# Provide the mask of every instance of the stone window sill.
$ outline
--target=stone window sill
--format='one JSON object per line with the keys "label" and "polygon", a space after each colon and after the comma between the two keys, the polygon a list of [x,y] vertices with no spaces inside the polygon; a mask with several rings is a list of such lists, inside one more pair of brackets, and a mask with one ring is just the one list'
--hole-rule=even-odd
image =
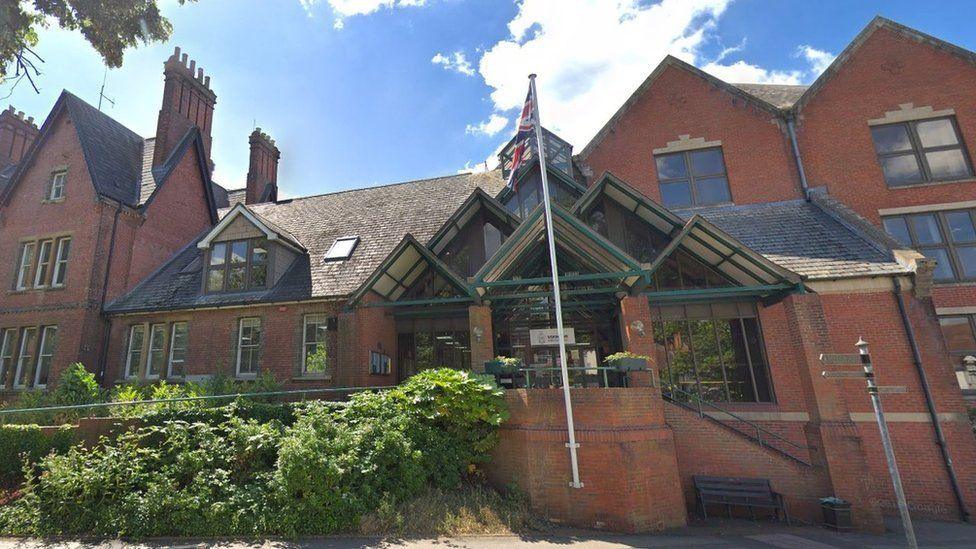
{"label": "stone window sill", "polygon": [[933,181],[907,185],[895,186],[886,185],[888,189],[894,191],[916,189],[915,188],[937,186],[942,185],[957,184],[976,183],[976,178],[970,177],[971,178],[937,181]]}
{"label": "stone window sill", "polygon": [[290,379],[293,381],[300,382],[325,381],[332,381],[332,376],[328,374],[303,374],[301,375],[294,376]]}

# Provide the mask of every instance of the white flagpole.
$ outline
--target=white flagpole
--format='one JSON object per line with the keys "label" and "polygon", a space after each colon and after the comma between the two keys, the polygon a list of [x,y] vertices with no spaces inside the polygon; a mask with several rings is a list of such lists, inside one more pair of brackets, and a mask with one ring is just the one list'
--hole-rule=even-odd
{"label": "white flagpole", "polygon": [[535,84],[536,74],[529,75],[535,122],[535,130],[537,142],[537,153],[539,158],[543,193],[543,201],[553,289],[561,373],[566,413],[570,455],[573,481],[569,485],[574,488],[583,488],[579,475],[577,450],[579,446],[576,442],[567,362],[567,358],[562,313],[557,261],[549,189],[547,179],[546,157],[544,151],[542,126],[538,106],[538,97]]}

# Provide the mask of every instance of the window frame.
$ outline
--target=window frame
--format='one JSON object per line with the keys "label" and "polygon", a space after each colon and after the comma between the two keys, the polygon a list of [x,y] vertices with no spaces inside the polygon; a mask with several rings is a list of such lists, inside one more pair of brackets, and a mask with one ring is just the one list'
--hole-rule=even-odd
{"label": "window frame", "polygon": [[14,290],[21,291],[29,290],[32,279],[34,260],[37,248],[37,241],[25,241],[20,243]]}
{"label": "window frame", "polygon": [[[301,364],[300,375],[304,377],[330,377],[329,364],[331,357],[329,346],[328,335],[330,331],[329,327],[333,322],[329,314],[325,313],[310,313],[303,315],[302,330]],[[326,366],[324,371],[320,372],[308,372],[308,347],[312,344],[318,345],[320,344],[324,346],[326,351]],[[326,335],[324,340],[321,343],[308,341],[308,329],[311,318],[318,318],[322,320],[316,323],[322,326]]]}
{"label": "window frame", "polygon": [[[706,317],[690,316],[686,314],[681,318],[670,318],[658,314],[661,310],[680,306],[652,306],[651,324],[656,347],[658,344],[656,340],[658,324],[666,322],[679,322],[683,324],[683,334],[691,334],[690,322],[707,321],[713,324],[713,330],[717,343],[719,339],[717,321],[736,321],[740,327],[742,348],[745,352],[753,400],[732,400],[729,388],[729,372],[735,370],[734,360],[731,368],[720,358],[723,380],[723,390],[727,399],[719,402],[752,405],[766,405],[778,403],[773,380],[763,325],[757,305],[752,304],[752,313],[745,313],[740,310],[734,314],[712,313]],[[692,359],[692,368],[695,379],[695,390],[699,396],[703,396],[699,368],[701,362],[694,346],[693,337],[689,337],[688,344]],[[760,356],[754,357],[751,349],[745,320],[754,320],[756,328],[756,342]],[[660,372],[662,385],[666,380],[671,381],[671,360],[666,356]],[[760,400],[758,378],[759,374],[763,376],[768,394],[768,400]],[[761,371],[757,371],[757,364],[760,360],[764,366]],[[726,305],[726,302],[714,302],[706,305]]]}
{"label": "window frame", "polygon": [[[934,280],[936,284],[961,282],[976,281],[976,276],[965,277],[961,275],[964,271],[962,261],[958,258],[957,248],[976,247],[976,240],[956,243],[952,238],[952,233],[947,216],[953,213],[968,213],[970,221],[976,230],[976,209],[964,209],[942,210],[883,216],[881,219],[883,228],[885,220],[896,219],[904,220],[911,242],[908,246],[924,254],[925,249],[944,249],[949,259],[949,268],[953,275],[952,278]],[[911,218],[924,216],[933,216],[936,222],[941,242],[936,244],[920,244]],[[888,235],[894,237],[885,230]]]}
{"label": "window frame", "polygon": [[[28,379],[24,379],[25,383],[18,383],[22,374],[27,375],[23,368],[30,367],[30,364],[24,364],[25,355],[28,361],[33,361],[36,359],[37,345],[37,336],[38,326],[24,326],[20,330],[18,349],[19,348],[16,364],[16,369],[12,386],[16,389],[25,389],[29,387]],[[35,341],[28,350],[27,345],[32,338],[27,337],[28,332],[32,332]]]}
{"label": "window frame", "polygon": [[[869,130],[879,167],[882,171],[882,175],[888,188],[901,188],[938,183],[959,181],[974,178],[973,165],[955,115],[943,116],[882,124],[870,125]],[[968,172],[964,177],[934,179],[925,153],[959,149],[962,153]],[[883,159],[904,156],[913,155],[919,168],[923,180],[915,182],[892,185],[884,174]],[[957,143],[952,145],[943,145],[927,148],[923,147],[917,131],[918,124],[948,119],[953,129]],[[884,128],[892,128],[898,126],[905,127],[912,150],[882,153],[877,150],[877,144],[874,138],[874,130]]]}
{"label": "window frame", "polygon": [[[734,202],[729,181],[727,164],[724,158],[724,151],[722,146],[715,146],[681,151],[667,152],[653,155],[655,170],[657,176],[659,192],[662,203],[665,207],[678,209],[733,204]],[[721,178],[725,179],[725,185],[729,200],[721,202],[714,202],[702,203],[698,199],[697,181],[710,179]],[[699,175],[694,173],[690,158],[692,154],[717,150],[722,162],[723,171],[711,174]],[[671,206],[664,203],[662,186],[687,181],[691,203],[686,206]],[[686,173],[686,178],[663,178],[657,166],[658,159],[676,156],[680,156],[684,162]]]}
{"label": "window frame", "polygon": [[[263,340],[263,323],[261,317],[255,317],[251,316],[238,319],[238,324],[236,352],[235,377],[239,379],[255,379],[260,372],[260,361],[261,348]],[[257,343],[250,343],[246,346],[249,352],[257,351],[257,364],[253,372],[241,373],[242,360],[245,348],[243,334],[246,322],[256,322],[256,326],[259,330]],[[251,326],[252,330],[255,327]]]}
{"label": "window frame", "polygon": [[[186,377],[185,364],[186,366],[186,354],[188,350],[189,328],[187,321],[173,321],[170,326],[168,343],[167,347],[168,349],[166,361],[166,378],[177,378],[181,379]],[[174,351],[176,348],[174,344],[176,340],[176,331],[178,326],[184,326],[183,345],[182,349],[183,353],[183,358],[179,360],[174,359]],[[173,374],[173,366],[177,363],[183,368],[183,374]]]}
{"label": "window frame", "polygon": [[[60,170],[56,170],[51,173],[50,183],[48,189],[46,200],[50,202],[55,202],[63,200],[65,196],[65,192],[67,171],[65,168]],[[55,192],[56,188],[60,191],[56,197]]]}
{"label": "window frame", "polygon": [[[271,254],[270,241],[262,237],[213,242],[206,256],[204,268],[203,284],[204,292],[209,294],[224,293],[237,293],[253,291],[266,290],[270,287],[271,261]],[[228,289],[229,276],[233,264],[235,268],[244,268],[244,288]],[[246,258],[243,264],[230,262],[234,243],[247,242]],[[262,286],[252,285],[253,268],[256,265],[265,267],[265,281]],[[215,266],[211,264],[214,248],[218,245],[224,245],[224,256],[222,265]],[[221,289],[210,289],[210,272],[222,271]],[[254,249],[262,243],[266,252],[264,261],[256,264],[253,260]]]}
{"label": "window frame", "polygon": [[[66,280],[68,263],[70,259],[70,254],[71,236],[57,238],[57,244],[54,248],[53,265],[50,288],[63,288],[66,284]],[[63,280],[58,281],[59,277]]]}
{"label": "window frame", "polygon": [[[125,368],[123,372],[123,379],[130,380],[139,378],[141,374],[141,366],[144,360],[146,341],[146,324],[140,323],[131,325],[129,331],[129,336],[126,347],[126,359]],[[137,329],[142,330],[142,339],[138,349],[133,349],[134,334]],[[135,365],[136,371],[132,373],[132,360],[134,352],[138,352],[138,358]]]}
{"label": "window frame", "polygon": [[7,387],[7,378],[11,370],[15,368],[16,360],[16,352],[15,350],[18,345],[17,336],[19,330],[15,327],[5,327],[0,330],[0,386]]}
{"label": "window frame", "polygon": [[[54,239],[42,239],[37,241],[37,255],[34,267],[33,284],[33,289],[42,289],[48,287],[48,279],[51,272],[52,255],[54,248]],[[46,254],[45,247],[47,248]]]}
{"label": "window frame", "polygon": [[[163,322],[150,323],[148,332],[149,336],[145,356],[145,361],[144,379],[153,380],[157,380],[161,378],[162,372],[167,361],[167,350],[168,344],[167,337],[167,323]],[[157,328],[161,336],[161,345],[159,349],[154,348],[154,338],[157,333]],[[157,364],[153,359],[153,352],[160,352],[160,364]],[[151,369],[155,366],[155,373],[151,373]]]}
{"label": "window frame", "polygon": [[[58,328],[58,325],[46,325],[40,327],[40,336],[37,349],[35,363],[33,379],[33,388],[47,388],[47,383],[50,379],[51,370],[56,352]],[[41,385],[40,378],[42,362],[46,358],[50,361],[47,370],[47,380]],[[51,337],[55,337],[55,340],[49,354],[45,354],[45,348]],[[53,335],[49,333],[53,331]]]}

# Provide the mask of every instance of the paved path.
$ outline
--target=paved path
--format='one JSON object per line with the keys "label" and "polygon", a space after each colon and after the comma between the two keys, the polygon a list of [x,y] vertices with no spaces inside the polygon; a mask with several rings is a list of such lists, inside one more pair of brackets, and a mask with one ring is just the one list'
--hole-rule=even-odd
{"label": "paved path", "polygon": [[[724,549],[748,548],[755,549],[889,549],[905,547],[904,538],[896,531],[889,531],[886,535],[842,534],[814,527],[787,527],[776,524],[741,521],[711,521],[705,524],[654,535],[619,536],[587,531],[569,531],[549,535],[545,534],[521,536],[473,537],[393,541],[373,538],[321,538],[292,541],[256,541],[252,542],[222,541],[157,540],[140,544],[126,544],[122,542],[91,543],[71,541],[58,542],[0,539],[0,548],[22,548],[57,547],[67,549],[102,548],[107,549],[136,547],[185,549],[208,548],[234,549],[255,548],[282,549],[349,549],[375,547],[394,548],[485,549],[489,548],[566,549],[571,546],[575,548],[611,549],[633,547],[660,548],[713,547]],[[915,526],[921,547],[976,548],[976,526],[952,523],[918,522]],[[897,523],[889,523],[889,529],[896,530]]]}

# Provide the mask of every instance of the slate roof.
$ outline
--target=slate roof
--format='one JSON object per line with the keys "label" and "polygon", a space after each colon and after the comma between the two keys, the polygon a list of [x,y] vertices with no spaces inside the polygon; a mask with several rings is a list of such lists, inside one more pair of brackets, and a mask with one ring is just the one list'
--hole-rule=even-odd
{"label": "slate roof", "polygon": [[81,144],[93,183],[99,193],[129,205],[139,205],[141,196],[143,173],[145,140],[140,136],[105,114],[69,92],[65,91],[62,95]]}
{"label": "slate roof", "polygon": [[810,87],[801,85],[785,85],[763,84],[737,83],[733,85],[751,95],[777,107],[783,109],[790,108],[803,94]]}
{"label": "slate roof", "polygon": [[0,167],[0,197],[2,197],[5,190],[11,179],[13,175],[16,170],[17,164],[9,163]]}
{"label": "slate roof", "polygon": [[862,276],[872,276],[907,273],[907,268],[896,262],[891,251],[885,244],[874,239],[867,233],[850,224],[842,223],[825,205],[801,200],[749,205],[710,207],[674,211],[686,219],[698,213],[746,245],[774,262],[808,279],[829,279]]}
{"label": "slate roof", "polygon": [[[201,307],[273,301],[286,301],[347,296],[357,289],[408,233],[424,244],[479,186],[494,197],[506,185],[499,170],[476,174],[463,174],[340,192],[248,206],[254,213],[290,234],[308,250],[308,254],[297,261],[272,289],[257,292],[204,295],[200,293],[202,254],[195,244],[206,235],[201,235],[137,287],[108,306],[107,310],[112,313]],[[360,242],[349,261],[323,262],[323,257],[336,238],[359,235]],[[230,210],[221,210],[220,215],[224,215]]]}

